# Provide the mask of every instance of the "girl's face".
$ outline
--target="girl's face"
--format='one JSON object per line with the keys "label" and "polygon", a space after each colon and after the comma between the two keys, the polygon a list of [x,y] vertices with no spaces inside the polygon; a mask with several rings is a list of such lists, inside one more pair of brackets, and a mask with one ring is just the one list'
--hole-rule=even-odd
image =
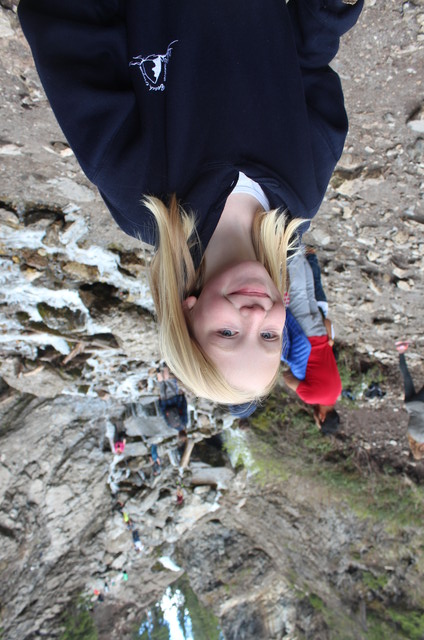
{"label": "girl's face", "polygon": [[208,280],[198,298],[190,296],[182,304],[189,325],[194,336],[201,347],[216,365],[229,384],[235,387],[260,395],[273,379],[279,366],[282,346],[282,336],[285,320],[285,310],[281,295],[262,263],[252,261],[239,263],[226,269]]}

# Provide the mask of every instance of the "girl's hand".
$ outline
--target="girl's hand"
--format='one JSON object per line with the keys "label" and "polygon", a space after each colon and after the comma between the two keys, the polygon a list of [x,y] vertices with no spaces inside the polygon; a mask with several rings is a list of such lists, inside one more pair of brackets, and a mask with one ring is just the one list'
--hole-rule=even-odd
{"label": "girl's hand", "polygon": [[324,324],[326,329],[328,338],[328,342],[331,347],[334,345],[334,339],[335,335],[334,330],[332,323],[329,318],[325,318],[324,320]]}
{"label": "girl's hand", "polygon": [[395,343],[396,350],[401,354],[406,352],[408,348],[410,343],[406,340],[400,340]]}

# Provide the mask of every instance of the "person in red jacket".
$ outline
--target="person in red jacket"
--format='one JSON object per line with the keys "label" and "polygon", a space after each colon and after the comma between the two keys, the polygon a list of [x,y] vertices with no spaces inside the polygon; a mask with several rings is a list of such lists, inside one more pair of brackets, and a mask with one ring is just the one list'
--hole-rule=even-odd
{"label": "person in red jacket", "polygon": [[289,309],[301,327],[311,345],[311,351],[307,362],[305,378],[301,381],[289,371],[283,374],[285,383],[306,403],[314,406],[314,419],[323,434],[333,433],[338,430],[340,419],[335,407],[336,402],[342,391],[342,385],[333,349],[334,335],[331,321],[326,317],[328,305],[317,300],[313,271],[305,255],[301,253],[295,257],[289,265],[290,287],[289,291],[290,297]]}

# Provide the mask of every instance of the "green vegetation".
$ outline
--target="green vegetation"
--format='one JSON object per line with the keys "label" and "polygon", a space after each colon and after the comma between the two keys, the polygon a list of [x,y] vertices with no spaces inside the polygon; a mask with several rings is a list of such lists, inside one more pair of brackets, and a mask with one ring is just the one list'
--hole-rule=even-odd
{"label": "green vegetation", "polygon": [[406,611],[401,612],[390,609],[388,613],[391,619],[402,632],[408,640],[421,640],[424,636],[424,615],[422,612]]}
{"label": "green vegetation", "polygon": [[353,458],[349,457],[337,467],[333,464],[323,463],[320,469],[316,470],[317,475],[331,488],[334,497],[344,499],[359,517],[370,518],[379,521],[385,521],[387,528],[395,532],[407,525],[419,525],[422,520],[422,516],[424,505],[424,491],[422,487],[410,486],[401,482],[399,478],[392,475],[367,475],[355,466]]}
{"label": "green vegetation", "polygon": [[59,640],[98,640],[98,634],[96,628],[89,611],[89,600],[81,595],[77,600],[72,603],[64,615],[63,623],[64,625],[64,630]]}
{"label": "green vegetation", "polygon": [[190,586],[187,578],[184,576],[177,582],[183,591],[185,598],[185,606],[190,613],[193,638],[197,639],[214,640],[218,640],[223,637],[218,627],[219,621],[212,611],[202,605],[193,591]]}
{"label": "green vegetation", "polygon": [[252,415],[249,445],[257,473],[255,477],[259,483],[283,483],[292,475],[319,480],[330,489],[335,500],[345,501],[359,516],[385,522],[394,532],[406,525],[421,525],[424,506],[424,487],[404,482],[391,467],[379,472],[372,472],[357,461],[357,449],[354,442],[322,436],[313,419],[311,410],[291,396],[283,389],[277,388],[267,400],[266,406]]}
{"label": "green vegetation", "polygon": [[290,474],[286,468],[281,463],[281,458],[271,445],[263,442],[256,442],[253,453],[255,480],[262,486],[274,482],[284,483],[289,478]]}
{"label": "green vegetation", "polygon": [[364,571],[362,574],[362,580],[364,584],[367,588],[377,592],[383,589],[387,584],[389,580],[389,576],[387,574],[383,574],[378,576],[376,576],[370,572]]}
{"label": "green vegetation", "polygon": [[[298,605],[323,623],[331,640],[353,640],[358,637],[359,615],[363,620],[363,638],[367,640],[424,640],[423,592],[421,586],[422,569],[417,561],[424,548],[422,517],[424,509],[424,487],[403,476],[390,463],[368,455],[361,441],[343,434],[339,437],[323,437],[314,422],[311,409],[299,401],[283,387],[276,387],[263,408],[257,410],[250,419],[250,429],[242,431],[245,449],[244,459],[250,460],[250,470],[255,469],[254,480],[261,484],[267,483],[277,489],[287,484],[297,492],[313,487],[318,497],[331,495],[332,504],[338,503],[341,508],[349,507],[364,523],[365,538],[351,547],[352,570],[350,587],[352,602],[362,603],[364,612],[342,614],[318,589],[316,584],[305,584],[293,568],[293,575],[288,575]],[[339,363],[344,386],[357,395],[373,382],[377,382],[384,388],[388,373],[381,365],[364,362],[355,365],[353,353],[346,350],[340,354]],[[416,565],[405,564],[413,575],[400,590],[392,584],[398,585],[398,579],[389,564],[407,563],[409,556]],[[383,528],[389,533],[393,543],[389,556],[375,541],[372,533]],[[350,408],[355,409],[355,404],[347,400]],[[299,638],[304,637],[299,629]],[[406,549],[404,540],[409,541]]]}
{"label": "green vegetation", "polygon": [[323,600],[318,596],[313,593],[309,595],[309,602],[315,611],[323,611],[325,607]]}
{"label": "green vegetation", "polygon": [[386,640],[389,638],[395,638],[399,640],[421,640],[424,636],[424,615],[422,612],[410,611],[405,611],[401,612],[394,609],[387,609],[383,618],[381,614],[367,613],[367,629],[366,636],[367,640]]}
{"label": "green vegetation", "polygon": [[[326,602],[314,592],[310,592],[307,585],[305,583],[303,590],[293,584],[291,588],[297,600],[299,608],[306,606],[309,610],[307,614],[321,620],[321,624],[326,630],[326,636],[331,640],[358,640],[357,627],[352,624],[352,619],[340,609],[335,610],[327,606]],[[306,636],[298,629],[296,629],[296,640],[305,640],[311,636]]]}
{"label": "green vegetation", "polygon": [[[366,613],[366,628],[362,637],[367,640],[386,640],[394,638],[398,640],[422,640],[424,636],[424,613],[420,611],[409,610],[390,607],[385,607],[381,601],[369,601]],[[293,587],[294,592],[298,600],[306,602],[311,606],[315,613],[320,615],[328,628],[329,638],[333,640],[353,640],[358,637],[357,630],[349,617],[331,610],[317,594],[303,591]],[[387,583],[387,575],[376,577],[365,571],[362,577],[371,589],[382,589]]]}
{"label": "green vegetation", "polygon": [[[407,480],[389,464],[372,467],[361,444],[352,437],[323,437],[314,422],[311,409],[286,392],[285,388],[277,387],[264,406],[255,412],[250,421],[250,429],[243,432],[245,446],[248,450],[244,456],[255,470],[254,479],[261,484],[268,483],[277,487],[294,481],[301,486],[303,479],[307,486],[314,486],[318,492],[330,493],[334,502],[348,506],[361,518],[368,521],[371,531],[375,523],[383,524],[385,529],[396,539],[402,540],[405,529],[416,527],[411,557],[416,557],[424,548],[424,537],[422,533],[422,515],[424,507],[424,487]],[[370,550],[365,557],[355,545],[350,554],[354,566],[369,563],[370,570],[354,569],[352,574],[354,597],[365,604],[363,638],[367,640],[385,640],[393,638],[400,640],[424,640],[424,614],[422,608],[422,591],[393,596],[391,587],[392,569],[386,569],[379,552],[362,539],[361,546]],[[297,572],[290,576],[294,595],[300,607],[305,606],[326,626],[329,638],[333,640],[353,640],[358,637],[358,617],[343,614],[316,592],[316,585],[299,584]],[[344,387],[357,396],[375,381],[384,389],[387,373],[382,365],[365,362],[355,363],[354,353],[344,349],[339,355],[339,367]],[[421,571],[416,567],[416,580],[420,581]],[[346,400],[352,409],[356,403]]]}

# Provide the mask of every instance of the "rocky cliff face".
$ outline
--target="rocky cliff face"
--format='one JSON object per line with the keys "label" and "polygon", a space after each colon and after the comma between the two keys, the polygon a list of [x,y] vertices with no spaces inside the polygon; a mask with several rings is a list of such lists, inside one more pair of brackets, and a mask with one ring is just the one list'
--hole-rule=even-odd
{"label": "rocky cliff face", "polygon": [[[309,415],[280,389],[246,431],[237,429],[225,412],[189,397],[189,438],[195,445],[189,469],[180,471],[177,436],[158,418],[153,370],[159,363],[156,328],[145,273],[150,253],[117,229],[92,185],[83,176],[50,111],[16,19],[15,2],[0,2],[0,61],[2,136],[0,143],[0,399],[2,451],[0,460],[1,624],[4,639],[60,638],[65,614],[72,599],[102,591],[105,602],[94,601],[92,613],[101,639],[131,638],[146,609],[158,600],[168,584],[185,570],[200,600],[216,612],[226,639],[335,638],[421,638],[424,633],[422,577],[422,466],[408,456],[402,400],[393,341],[407,334],[413,343],[408,356],[413,374],[422,385],[423,229],[423,138],[424,17],[422,1],[368,3],[358,27],[346,37],[335,65],[344,85],[351,129],[345,151],[308,239],[318,248],[348,387],[357,382],[356,403],[342,405],[343,434],[329,443],[317,437]],[[113,456],[108,438],[109,424],[125,428],[129,439],[124,457]],[[361,392],[375,375],[386,394],[383,399],[366,400]],[[206,438],[223,431],[229,454],[207,450]],[[139,553],[116,503],[122,502],[144,547]],[[152,444],[159,445],[163,473],[153,477],[148,455]],[[184,506],[176,504],[176,490],[183,484]]]}

